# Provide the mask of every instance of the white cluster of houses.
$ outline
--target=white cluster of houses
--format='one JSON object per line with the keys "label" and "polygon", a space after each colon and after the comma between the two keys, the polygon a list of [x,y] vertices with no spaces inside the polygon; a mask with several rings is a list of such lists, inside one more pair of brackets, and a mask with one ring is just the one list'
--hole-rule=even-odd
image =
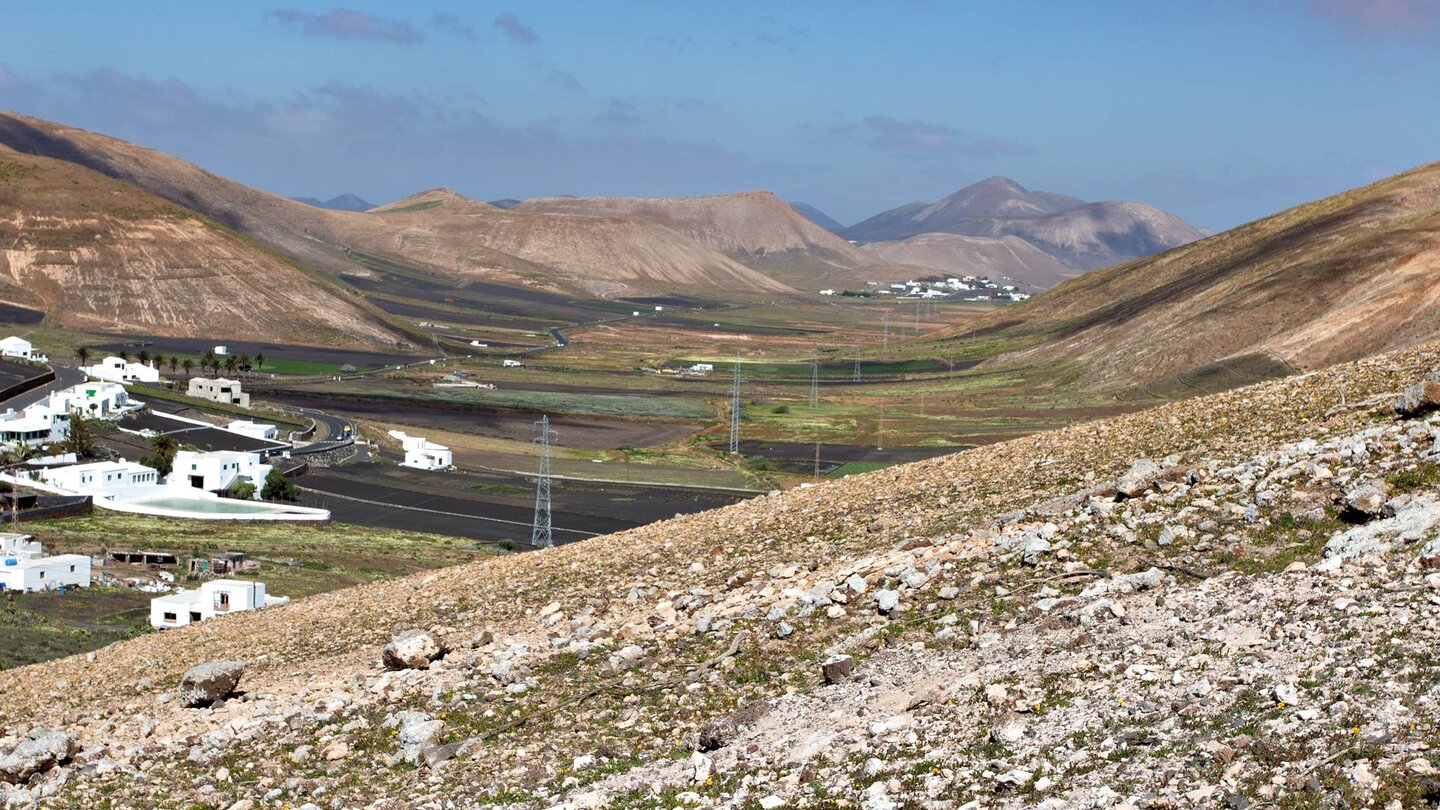
{"label": "white cluster of houses", "polygon": [[242,451],[199,451],[181,450],[176,452],[170,474],[162,477],[156,469],[140,463],[123,459],[42,468],[19,473],[24,479],[69,493],[127,500],[163,497],[168,489],[200,490],[211,493],[228,492],[241,483],[255,484],[257,500],[260,488],[273,466],[265,463],[259,453]]}
{"label": "white cluster of houses", "polygon": [[77,412],[94,419],[107,419],[140,407],[141,403],[131,400],[125,388],[116,382],[89,382],[68,387],[55,392],[17,412],[12,408],[0,414],[0,445],[39,447],[64,441],[68,437],[71,415]]}
{"label": "white cluster of houses", "polygon": [[202,583],[198,589],[184,590],[151,599],[150,624],[157,629],[174,628],[232,613],[240,612],[290,602],[289,598],[269,595],[263,582],[231,579],[219,579]]}
{"label": "white cluster of houses", "polygon": [[425,470],[441,470],[453,467],[453,455],[451,450],[446,446],[430,442],[425,437],[411,436],[402,431],[390,430],[389,435],[401,442],[405,455],[402,465]]}
{"label": "white cluster of houses", "polygon": [[[960,296],[966,292],[978,292],[981,294],[962,297],[967,301],[977,301],[1005,299],[1015,301],[1028,299],[1031,295],[1020,291],[1017,285],[998,283],[984,276],[967,275],[962,277],[951,277],[941,281],[915,281],[895,282],[875,290],[875,294],[911,299],[934,299]],[[868,286],[879,287],[878,282],[867,282]],[[821,290],[821,294],[834,294],[834,290],[828,291]]]}
{"label": "white cluster of houses", "polygon": [[0,534],[0,590],[11,590],[23,592],[45,591],[73,587],[88,587],[91,583],[91,558],[85,555],[75,554],[45,555],[41,544],[30,535],[10,533]]}

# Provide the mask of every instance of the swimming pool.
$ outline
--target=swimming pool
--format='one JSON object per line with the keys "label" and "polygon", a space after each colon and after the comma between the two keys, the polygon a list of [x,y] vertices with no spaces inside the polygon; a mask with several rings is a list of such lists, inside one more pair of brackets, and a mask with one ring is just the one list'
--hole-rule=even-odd
{"label": "swimming pool", "polygon": [[269,504],[228,499],[209,499],[178,497],[159,497],[132,501],[136,505],[190,512],[210,514],[273,514],[288,511],[285,507]]}

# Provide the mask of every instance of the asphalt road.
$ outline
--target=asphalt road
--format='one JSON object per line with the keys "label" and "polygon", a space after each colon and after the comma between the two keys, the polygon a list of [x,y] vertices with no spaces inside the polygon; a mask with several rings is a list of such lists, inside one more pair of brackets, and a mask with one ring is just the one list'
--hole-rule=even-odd
{"label": "asphalt road", "polygon": [[323,438],[292,451],[292,456],[318,453],[336,449],[354,444],[355,437],[358,433],[358,425],[352,420],[315,409],[303,407],[288,407],[287,409],[314,420],[317,425],[317,433],[323,431]]}

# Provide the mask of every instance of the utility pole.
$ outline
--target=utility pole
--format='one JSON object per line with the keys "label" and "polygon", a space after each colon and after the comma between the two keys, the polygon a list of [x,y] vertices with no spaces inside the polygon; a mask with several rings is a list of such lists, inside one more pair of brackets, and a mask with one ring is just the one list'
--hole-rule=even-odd
{"label": "utility pole", "polygon": [[550,548],[554,546],[552,525],[550,461],[550,442],[556,432],[549,427],[548,415],[544,415],[541,420],[531,425],[536,434],[531,443],[539,443],[541,452],[536,482],[536,495],[531,544],[537,548]]}
{"label": "utility pole", "polygon": [[920,318],[922,301],[917,298],[916,305],[914,327],[915,334],[919,335],[920,329]]}
{"label": "utility pole", "polygon": [[889,320],[889,316],[888,312],[884,314],[884,330],[883,347],[885,352],[888,353]]}
{"label": "utility pole", "polygon": [[820,444],[817,439],[814,445],[814,479],[818,482],[820,475]]}
{"label": "utility pole", "polygon": [[818,407],[818,360],[812,360],[812,376],[809,401],[809,406],[813,409]]}
{"label": "utility pole", "polygon": [[861,342],[856,340],[855,349],[855,356],[853,376],[853,381],[860,382]]}
{"label": "utility pole", "polygon": [[740,389],[741,380],[739,355],[737,354],[734,367],[732,398],[730,418],[729,453],[733,455],[738,454],[739,450],[740,420],[740,410],[741,406]]}
{"label": "utility pole", "polygon": [[879,417],[877,431],[877,450],[883,450],[884,409],[885,407],[883,401],[879,406]]}

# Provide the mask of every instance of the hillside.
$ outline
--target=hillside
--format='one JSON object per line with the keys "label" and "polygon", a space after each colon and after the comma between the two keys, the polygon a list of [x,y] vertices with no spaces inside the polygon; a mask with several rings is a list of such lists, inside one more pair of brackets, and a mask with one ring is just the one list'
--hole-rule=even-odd
{"label": "hillside", "polygon": [[520,212],[637,220],[658,224],[700,242],[789,286],[802,287],[860,285],[866,280],[887,281],[915,277],[917,269],[889,267],[803,215],[768,191],[752,191],[726,195],[676,198],[559,197],[528,199],[510,210]]}
{"label": "hillside", "polygon": [[[11,794],[69,806],[303,805],[564,807],[783,806],[941,807],[1250,806],[1310,807],[1327,795],[1335,806],[1413,807],[1429,788],[1440,732],[1432,721],[1437,578],[1427,572],[1440,522],[1434,459],[1435,417],[1395,419],[1387,403],[1435,366],[1434,346],[741,503],[590,541],[355,588],[123,642],[90,654],[0,673],[0,753],[31,732],[73,756]],[[205,708],[183,708],[175,683],[189,665],[223,659],[246,661],[239,696]],[[423,628],[453,649],[426,668],[385,671],[380,647],[402,628]]]}
{"label": "hillside", "polygon": [[[0,113],[0,143],[21,152],[69,161],[125,181],[216,220],[307,265],[335,273],[363,273],[351,257],[351,251],[393,256],[462,278],[545,287],[567,294],[612,295],[673,289],[675,285],[732,297],[766,298],[790,292],[782,285],[678,234],[656,228],[585,219],[529,216],[470,201],[464,228],[447,213],[397,221],[388,216],[316,208],[220,178],[178,158],[101,135],[11,113]],[[482,222],[477,207],[494,216]]]}
{"label": "hillside", "polygon": [[976,275],[989,277],[995,280],[1010,279],[1032,290],[1047,288],[1078,273],[1051,255],[1018,237],[983,238],[944,233],[924,233],[900,241],[867,243],[863,249],[888,262],[934,268],[952,276]]}
{"label": "hillside", "polygon": [[394,348],[401,338],[384,325],[379,314],[259,247],[193,212],[76,164],[21,154],[0,145],[0,294],[5,301],[45,311],[50,323],[75,329],[160,336],[194,335],[307,344]]}
{"label": "hillside", "polygon": [[1143,203],[1127,202],[1101,202],[1088,204],[1041,216],[1018,218],[973,219],[955,224],[946,230],[959,234],[994,238],[1016,235],[1079,270],[1090,270],[1157,253],[1201,239],[1205,235],[1174,215]]}
{"label": "hillside", "polygon": [[1377,183],[1306,204],[1165,253],[1074,278],[1043,295],[994,315],[979,329],[997,340],[1032,347],[991,361],[997,366],[1073,363],[1090,387],[1118,387],[1172,376],[1234,374],[1242,381],[1249,366],[1272,366],[1278,371],[1315,368],[1430,339],[1440,331],[1440,164],[1429,164]]}

